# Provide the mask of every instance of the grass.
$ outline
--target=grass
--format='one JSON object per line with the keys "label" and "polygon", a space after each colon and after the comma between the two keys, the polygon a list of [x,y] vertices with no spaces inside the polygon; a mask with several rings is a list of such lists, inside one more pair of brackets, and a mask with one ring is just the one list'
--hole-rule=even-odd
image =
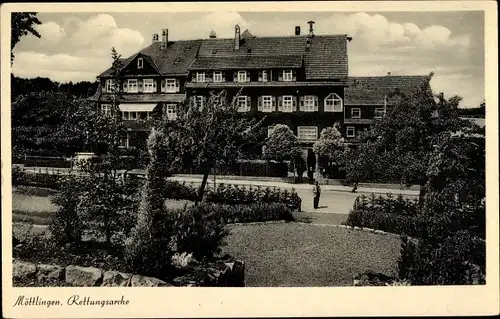
{"label": "grass", "polygon": [[227,239],[228,244],[222,251],[246,262],[246,286],[261,287],[309,287],[332,286],[352,286],[353,277],[359,273],[370,270],[392,276],[397,275],[397,260],[399,256],[400,242],[399,238],[360,231],[334,227],[289,223],[283,224],[237,225],[230,225],[231,234]]}

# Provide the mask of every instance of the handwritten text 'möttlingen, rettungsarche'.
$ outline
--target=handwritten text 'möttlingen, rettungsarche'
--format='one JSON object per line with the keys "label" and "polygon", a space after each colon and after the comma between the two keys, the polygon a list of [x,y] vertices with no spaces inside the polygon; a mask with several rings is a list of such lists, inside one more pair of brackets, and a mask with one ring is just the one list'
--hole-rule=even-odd
{"label": "handwritten text 'm\u00f6ttlingen, rettungsarche'", "polygon": [[111,306],[121,306],[129,304],[129,300],[124,298],[123,294],[120,299],[92,299],[88,296],[72,295],[68,299],[64,301],[58,300],[52,300],[44,299],[39,296],[30,296],[20,295],[17,299],[13,306],[16,307],[20,306],[35,307],[45,307],[62,306],[66,305],[71,306],[96,306],[100,307]]}

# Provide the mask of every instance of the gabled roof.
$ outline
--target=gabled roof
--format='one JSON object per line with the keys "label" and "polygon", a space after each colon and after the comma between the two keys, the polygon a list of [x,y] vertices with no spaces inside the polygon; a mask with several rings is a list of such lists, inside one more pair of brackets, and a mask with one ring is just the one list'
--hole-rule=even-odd
{"label": "gabled roof", "polygon": [[[249,32],[245,32],[240,42],[239,50],[234,50],[234,39],[222,39],[214,38],[198,40],[169,42],[167,48],[162,51],[160,42],[154,43],[140,51],[158,70],[161,75],[186,75],[191,64],[197,58],[226,58],[235,57],[231,59],[226,59],[227,64],[232,63],[231,67],[241,68],[245,67],[247,60],[240,58],[243,56],[262,61],[267,59],[278,63],[275,67],[287,67],[291,56],[300,56],[304,67],[306,80],[325,80],[345,78],[348,76],[347,35],[316,36],[312,38],[305,36],[261,37],[252,36]],[[123,60],[123,65],[126,65],[138,55],[136,54]],[[99,75],[105,77],[111,75],[111,68]],[[213,63],[220,63],[213,60],[204,60]],[[239,66],[238,61],[242,61],[244,65]],[[202,64],[197,61],[194,66]],[[297,57],[292,64],[296,65]],[[284,62],[286,66],[281,66]]]}
{"label": "gabled roof", "polygon": [[255,69],[278,68],[301,68],[303,56],[299,55],[264,56],[244,55],[246,56],[215,57],[204,57],[196,58],[188,70],[224,70],[241,68],[242,69]]}
{"label": "gabled roof", "polygon": [[[168,42],[167,48],[162,50],[160,42],[154,43],[135,54],[121,61],[124,67],[130,63],[139,53],[162,75],[187,75],[188,71],[188,67],[193,61],[198,51],[201,40],[193,40],[191,41],[182,41]],[[107,77],[111,76],[111,68],[99,75],[99,77]]]}
{"label": "gabled roof", "polygon": [[348,82],[348,86],[344,90],[344,105],[384,105],[384,100],[387,95],[389,104],[397,102],[397,97],[390,97],[390,93],[394,93],[398,90],[409,90],[418,88],[425,84],[429,79],[429,75],[407,76],[392,76],[364,77],[349,77]]}
{"label": "gabled roof", "polygon": [[[285,55],[302,55],[305,69],[305,75],[307,80],[313,80],[345,78],[348,74],[347,57],[347,35],[333,35],[331,36],[314,36],[311,40],[308,36],[261,37],[247,37],[240,40],[240,46],[238,50],[234,50],[234,39],[208,39],[202,40],[199,51],[198,57],[223,57],[246,56],[264,56],[269,58],[273,58]],[[308,39],[310,39],[310,45],[309,50],[305,50]]]}

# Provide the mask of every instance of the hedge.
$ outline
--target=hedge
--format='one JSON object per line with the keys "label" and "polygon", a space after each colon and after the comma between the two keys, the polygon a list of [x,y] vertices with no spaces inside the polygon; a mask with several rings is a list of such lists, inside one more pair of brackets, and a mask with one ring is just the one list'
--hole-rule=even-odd
{"label": "hedge", "polygon": [[[286,189],[284,190],[274,187],[273,188],[251,187],[240,186],[221,183],[214,189],[206,189],[204,198],[204,202],[211,203],[228,204],[232,205],[258,203],[281,203],[293,210],[301,211],[301,199],[293,188],[290,191]],[[183,200],[196,200],[198,191],[198,187],[192,184],[181,183],[176,181],[167,181],[164,186],[164,198]]]}

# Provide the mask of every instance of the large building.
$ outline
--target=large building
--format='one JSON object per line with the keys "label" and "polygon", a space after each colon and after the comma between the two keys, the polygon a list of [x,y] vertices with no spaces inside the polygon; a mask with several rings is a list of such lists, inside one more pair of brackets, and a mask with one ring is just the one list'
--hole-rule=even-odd
{"label": "large building", "polygon": [[[311,148],[323,128],[339,123],[346,139],[355,138],[359,131],[367,129],[373,120],[383,115],[392,102],[388,97],[393,90],[420,86],[428,76],[409,76],[349,77],[348,68],[348,44],[352,39],[346,35],[314,35],[313,21],[306,35],[301,33],[300,26],[290,30],[291,36],[262,37],[254,36],[247,30],[241,33],[239,26],[235,26],[233,38],[220,39],[212,31],[206,39],[186,41],[168,41],[168,29],[162,29],[161,39],[154,33],[151,45],[123,60],[121,73],[123,94],[119,104],[123,118],[130,127],[130,137],[124,141],[124,147],[144,142],[151,124],[150,120],[153,115],[169,119],[175,119],[177,110],[192,99],[201,104],[205,102],[211,91],[225,90],[230,99],[242,88],[238,101],[240,107],[239,111],[253,117],[266,116],[265,124],[271,132],[273,125],[277,123],[289,125],[303,145],[304,156],[313,157]],[[109,69],[98,76],[100,86],[94,98],[103,112],[109,113],[110,89],[113,83],[112,70]]]}

